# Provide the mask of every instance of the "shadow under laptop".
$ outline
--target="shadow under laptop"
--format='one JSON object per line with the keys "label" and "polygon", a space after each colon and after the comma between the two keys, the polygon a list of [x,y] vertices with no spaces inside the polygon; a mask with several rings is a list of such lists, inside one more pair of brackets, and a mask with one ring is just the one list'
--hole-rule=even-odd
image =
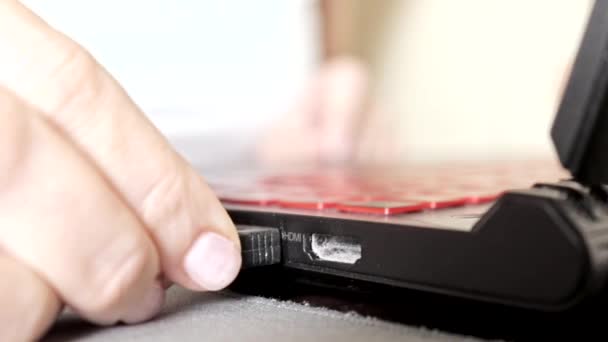
{"label": "shadow under laptop", "polygon": [[608,333],[604,327],[608,305],[608,296],[597,298],[570,311],[557,313],[547,313],[515,308],[440,295],[367,284],[324,276],[311,280],[310,275],[300,277],[297,271],[283,271],[270,267],[266,270],[258,269],[243,273],[232,286],[232,290],[239,293],[291,301],[317,307],[322,307],[346,313],[354,312],[360,315],[412,326],[487,339],[502,339],[519,341],[552,339],[561,340],[566,339],[579,340],[586,337],[603,336],[599,339],[608,339]]}

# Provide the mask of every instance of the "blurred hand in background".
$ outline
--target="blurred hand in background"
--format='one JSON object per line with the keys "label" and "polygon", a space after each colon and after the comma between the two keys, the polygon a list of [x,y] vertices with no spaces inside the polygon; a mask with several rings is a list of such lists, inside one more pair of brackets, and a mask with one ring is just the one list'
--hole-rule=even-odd
{"label": "blurred hand in background", "polygon": [[265,133],[257,148],[258,159],[266,164],[289,164],[380,163],[394,162],[398,152],[396,143],[397,127],[391,126],[389,114],[374,97],[371,71],[368,64],[353,52],[356,43],[357,3],[349,0],[320,0],[319,5],[319,16],[321,20],[321,41],[322,61],[319,68],[291,108],[280,120]]}

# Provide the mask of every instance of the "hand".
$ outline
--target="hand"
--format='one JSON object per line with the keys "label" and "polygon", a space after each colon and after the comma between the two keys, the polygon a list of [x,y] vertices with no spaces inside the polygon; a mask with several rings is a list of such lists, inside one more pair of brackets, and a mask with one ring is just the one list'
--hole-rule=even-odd
{"label": "hand", "polygon": [[161,281],[165,279],[196,291],[220,290],[233,281],[241,265],[239,239],[230,218],[199,175],[174,151],[109,74],[80,46],[54,30],[15,0],[0,1],[0,280],[0,341],[35,340],[45,333],[62,307],[66,306],[91,322],[104,325],[120,322],[137,323],[153,317],[160,310],[164,291]]}
{"label": "hand", "polygon": [[395,140],[398,135],[394,130],[399,128],[393,123],[395,116],[390,116],[372,97],[368,72],[364,64],[352,57],[337,57],[324,64],[301,95],[300,101],[294,105],[293,109],[278,121],[258,144],[258,160],[265,165],[298,163],[302,164],[349,163],[357,162],[366,164],[377,163],[391,163],[398,159],[398,145]]}

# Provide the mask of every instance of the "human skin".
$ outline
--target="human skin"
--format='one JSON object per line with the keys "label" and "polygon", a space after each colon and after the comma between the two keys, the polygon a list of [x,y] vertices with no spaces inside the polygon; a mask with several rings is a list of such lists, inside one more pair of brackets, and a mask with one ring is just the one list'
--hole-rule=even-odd
{"label": "human skin", "polygon": [[194,291],[213,291],[222,289],[231,283],[241,267],[240,246],[236,230],[225,210],[200,175],[176,153],[115,80],[80,46],[48,25],[17,1],[0,0],[0,279],[0,341],[35,340],[45,333],[63,307],[68,307],[90,322],[107,326],[116,322],[137,323],[153,317],[162,307],[165,283],[175,283]]}
{"label": "human skin", "polygon": [[318,69],[311,77],[296,101],[289,109],[262,137],[257,146],[257,157],[262,164],[269,165],[301,164],[312,165],[361,163],[366,164],[390,164],[400,159],[396,141],[398,135],[391,115],[373,96],[371,75],[364,59],[358,56],[356,52],[358,23],[357,18],[358,2],[350,0],[323,0],[318,2],[321,38],[319,44],[321,58]]}

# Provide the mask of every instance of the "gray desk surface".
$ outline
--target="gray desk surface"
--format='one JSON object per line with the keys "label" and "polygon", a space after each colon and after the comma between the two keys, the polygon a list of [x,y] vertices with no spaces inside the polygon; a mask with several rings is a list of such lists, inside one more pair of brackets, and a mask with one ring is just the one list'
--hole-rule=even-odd
{"label": "gray desk surface", "polygon": [[258,297],[241,295],[230,292],[214,293],[194,293],[178,287],[174,287],[169,290],[165,308],[159,317],[151,321],[140,325],[103,328],[95,327],[84,323],[73,316],[65,315],[61,318],[44,340],[49,342],[66,341],[265,341],[347,341],[351,342],[358,341],[478,341],[473,338],[448,334],[423,328],[392,323],[355,314],[343,313],[322,308]]}

